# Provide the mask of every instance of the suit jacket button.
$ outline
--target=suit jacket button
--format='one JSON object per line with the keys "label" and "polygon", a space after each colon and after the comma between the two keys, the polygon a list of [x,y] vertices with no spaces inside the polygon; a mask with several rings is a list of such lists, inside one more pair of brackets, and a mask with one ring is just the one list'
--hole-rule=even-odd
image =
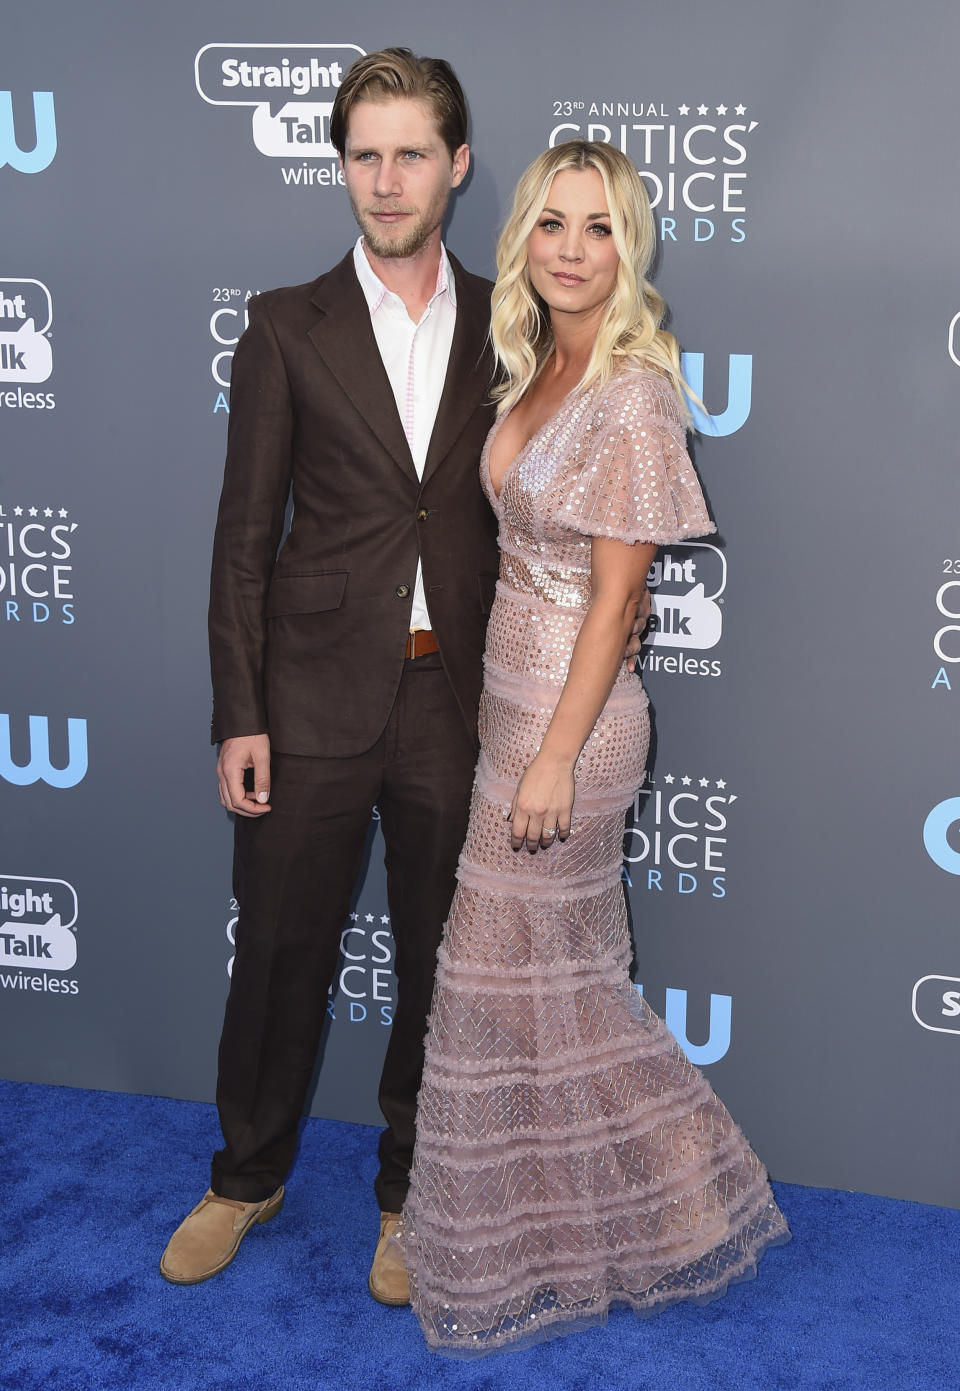
{"label": "suit jacket button", "polygon": [[395,590],[396,597],[403,599],[409,596],[410,592],[410,587],[406,584],[398,584]]}
{"label": "suit jacket button", "polygon": [[422,523],[428,519],[428,510],[421,507],[417,512],[416,516],[418,521]]}

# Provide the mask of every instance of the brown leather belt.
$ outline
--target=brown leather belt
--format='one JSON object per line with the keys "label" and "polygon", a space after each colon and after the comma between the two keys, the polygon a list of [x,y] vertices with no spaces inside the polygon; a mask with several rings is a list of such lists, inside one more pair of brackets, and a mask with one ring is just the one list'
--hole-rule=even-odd
{"label": "brown leather belt", "polygon": [[438,652],[439,646],[432,630],[421,629],[409,632],[405,652],[405,658],[410,659],[419,657]]}

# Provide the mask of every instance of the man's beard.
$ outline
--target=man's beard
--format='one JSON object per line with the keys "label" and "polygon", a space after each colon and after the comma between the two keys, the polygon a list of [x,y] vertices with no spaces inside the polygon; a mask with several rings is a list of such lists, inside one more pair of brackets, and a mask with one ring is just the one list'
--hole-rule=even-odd
{"label": "man's beard", "polygon": [[412,221],[403,232],[392,236],[386,235],[384,230],[369,213],[362,211],[351,197],[351,205],[355,218],[363,233],[365,243],[373,254],[382,259],[397,259],[413,257],[425,245],[436,228],[441,223],[445,206],[431,206],[418,214],[414,214]]}

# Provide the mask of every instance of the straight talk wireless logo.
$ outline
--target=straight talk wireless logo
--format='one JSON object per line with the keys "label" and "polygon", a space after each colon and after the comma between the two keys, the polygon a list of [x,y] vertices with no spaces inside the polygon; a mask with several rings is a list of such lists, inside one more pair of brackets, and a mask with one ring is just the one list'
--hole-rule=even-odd
{"label": "straight talk wireless logo", "polygon": [[651,597],[651,617],[641,661],[644,677],[653,672],[675,675],[720,677],[723,666],[717,658],[701,655],[715,649],[721,640],[723,621],[723,597],[727,581],[727,564],[725,555],[719,548],[708,543],[689,543],[665,548],[648,573],[647,582]]}
{"label": "straight talk wireless logo", "polygon": [[281,44],[209,43],[199,50],[195,59],[195,83],[199,94],[209,105],[251,107],[252,135],[256,151],[269,158],[289,161],[280,167],[284,185],[323,189],[344,185],[337,154],[329,134],[334,95],[350,65],[365,52],[355,44]]}
{"label": "straight talk wireless logo", "polygon": [[79,983],[67,974],[76,966],[78,901],[75,888],[64,880],[0,874],[0,990],[63,996],[79,994]]}
{"label": "straight talk wireless logo", "polygon": [[56,403],[53,391],[34,391],[33,387],[47,382],[54,371],[50,335],[53,319],[53,306],[49,288],[36,279],[0,277],[0,416],[11,410],[54,410]]}

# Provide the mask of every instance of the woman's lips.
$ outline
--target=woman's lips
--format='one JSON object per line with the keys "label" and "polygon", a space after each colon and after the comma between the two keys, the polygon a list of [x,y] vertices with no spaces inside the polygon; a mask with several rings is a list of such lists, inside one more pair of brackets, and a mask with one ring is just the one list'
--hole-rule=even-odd
{"label": "woman's lips", "polygon": [[556,280],[564,286],[571,287],[584,283],[583,278],[572,273],[558,272],[551,273]]}

